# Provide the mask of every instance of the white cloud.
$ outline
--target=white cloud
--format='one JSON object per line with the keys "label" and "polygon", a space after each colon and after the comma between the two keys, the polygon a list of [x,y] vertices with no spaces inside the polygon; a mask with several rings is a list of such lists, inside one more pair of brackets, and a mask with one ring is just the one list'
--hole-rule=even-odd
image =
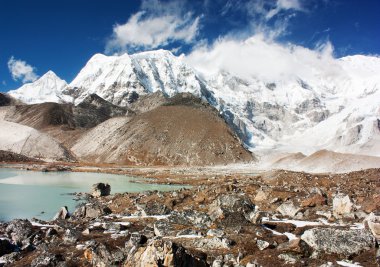
{"label": "white cloud", "polygon": [[17,81],[20,80],[24,83],[28,82],[32,82],[36,80],[38,76],[35,72],[35,68],[28,64],[24,61],[15,59],[13,56],[9,59],[8,64],[8,68],[12,76],[13,80]]}
{"label": "white cloud", "polygon": [[301,11],[303,10],[301,5],[300,0],[277,0],[275,7],[269,11],[266,15],[266,19],[270,19],[276,15],[280,12],[284,10],[290,10]]}
{"label": "white cloud", "polygon": [[322,44],[313,50],[304,47],[291,44],[281,44],[272,40],[266,39],[264,35],[258,34],[244,40],[240,40],[224,38],[218,40],[210,46],[206,46],[198,47],[185,57],[186,62],[205,75],[211,75],[216,74],[220,71],[226,71],[239,77],[250,79],[254,77],[270,82],[287,80],[290,78],[295,78],[310,79],[319,74],[328,76],[333,75],[339,75],[340,69],[333,55],[333,46],[328,42]]}
{"label": "white cloud", "polygon": [[186,43],[193,42],[198,33],[200,16],[196,17],[190,12],[184,12],[182,2],[176,1],[162,2],[158,0],[143,0],[140,11],[131,16],[125,24],[118,24],[113,27],[113,34],[106,46],[106,52],[122,51],[128,48],[137,49],[135,48],[152,49],[169,44],[170,42],[179,41]]}

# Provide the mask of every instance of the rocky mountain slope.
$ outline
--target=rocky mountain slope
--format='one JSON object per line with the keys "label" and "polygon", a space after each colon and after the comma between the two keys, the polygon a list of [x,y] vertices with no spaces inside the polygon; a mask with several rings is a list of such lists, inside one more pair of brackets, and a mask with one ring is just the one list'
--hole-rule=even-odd
{"label": "rocky mountain slope", "polygon": [[352,56],[334,60],[329,67],[307,63],[304,68],[310,70],[302,76],[294,76],[265,80],[253,75],[241,75],[230,73],[222,69],[212,75],[198,72],[186,63],[184,57],[176,57],[168,51],[160,50],[130,55],[126,54],[119,56],[94,55],[71,83],[67,85],[60,83],[48,83],[44,77],[9,94],[28,103],[44,102],[48,99],[55,102],[66,101],[78,104],[91,94],[96,94],[115,105],[129,106],[140,97],[160,91],[164,96],[169,97],[181,92],[188,92],[206,100],[217,109],[227,122],[250,149],[255,151],[265,149],[310,154],[321,149],[327,149],[339,152],[379,156],[380,122],[380,79],[378,74],[380,70],[380,58],[368,56]]}
{"label": "rocky mountain slope", "polygon": [[72,104],[61,104],[50,102],[38,104],[26,105],[16,105],[9,108],[5,116],[5,120],[14,122],[29,126],[38,129],[43,129],[50,126],[64,126],[68,129],[83,128],[91,128],[112,117],[129,115],[134,113],[127,108],[115,106],[96,95],[89,95],[83,102],[76,106]]}
{"label": "rocky mountain slope", "polygon": [[99,125],[84,135],[72,149],[73,153],[79,158],[89,161],[125,164],[166,165],[205,165],[224,164],[238,162],[249,162],[253,160],[252,154],[245,150],[235,135],[218,114],[216,110],[207,103],[188,94],[179,94],[167,100],[166,103],[151,110],[137,115],[131,118],[122,117],[109,120]]}

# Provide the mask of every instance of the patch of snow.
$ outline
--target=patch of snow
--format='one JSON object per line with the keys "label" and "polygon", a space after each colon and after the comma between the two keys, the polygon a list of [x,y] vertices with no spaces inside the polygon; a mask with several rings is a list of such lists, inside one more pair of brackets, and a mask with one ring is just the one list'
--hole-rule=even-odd
{"label": "patch of snow", "polygon": [[299,239],[296,237],[297,236],[293,234],[288,232],[285,232],[284,235],[286,235],[288,238],[290,242],[290,240]]}
{"label": "patch of snow", "polygon": [[85,245],[81,244],[77,244],[79,245],[76,245],[76,249],[80,250],[84,250],[85,249]]}
{"label": "patch of snow", "polygon": [[345,261],[337,261],[336,263],[341,266],[350,267],[361,267],[363,266],[358,263],[352,263]]}

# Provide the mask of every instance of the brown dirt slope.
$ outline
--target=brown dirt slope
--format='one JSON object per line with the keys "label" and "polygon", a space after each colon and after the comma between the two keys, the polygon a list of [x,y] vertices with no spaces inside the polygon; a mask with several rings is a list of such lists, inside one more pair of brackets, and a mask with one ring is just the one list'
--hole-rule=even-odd
{"label": "brown dirt slope", "polygon": [[147,112],[137,115],[130,120],[106,122],[98,126],[82,137],[73,148],[73,152],[80,158],[90,161],[124,164],[163,165],[211,165],[241,162],[248,162],[254,159],[251,153],[246,150],[233,132],[219,115],[217,111],[206,103],[188,94],[180,94],[168,100],[165,104]]}

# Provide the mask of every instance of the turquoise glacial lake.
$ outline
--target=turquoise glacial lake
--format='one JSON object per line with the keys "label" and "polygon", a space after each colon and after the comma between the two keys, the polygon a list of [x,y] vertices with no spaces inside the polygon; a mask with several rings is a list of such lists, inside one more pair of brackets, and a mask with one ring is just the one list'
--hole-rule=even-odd
{"label": "turquoise glacial lake", "polygon": [[136,178],[123,175],[118,175],[99,173],[58,172],[41,172],[11,169],[0,169],[0,221],[8,221],[17,218],[36,218],[44,220],[51,220],[59,209],[63,206],[68,206],[69,212],[73,212],[78,203],[70,193],[81,192],[90,192],[92,185],[99,182],[109,183],[111,186],[111,193],[136,192],[151,190],[167,191],[176,190],[184,186],[135,183]]}

